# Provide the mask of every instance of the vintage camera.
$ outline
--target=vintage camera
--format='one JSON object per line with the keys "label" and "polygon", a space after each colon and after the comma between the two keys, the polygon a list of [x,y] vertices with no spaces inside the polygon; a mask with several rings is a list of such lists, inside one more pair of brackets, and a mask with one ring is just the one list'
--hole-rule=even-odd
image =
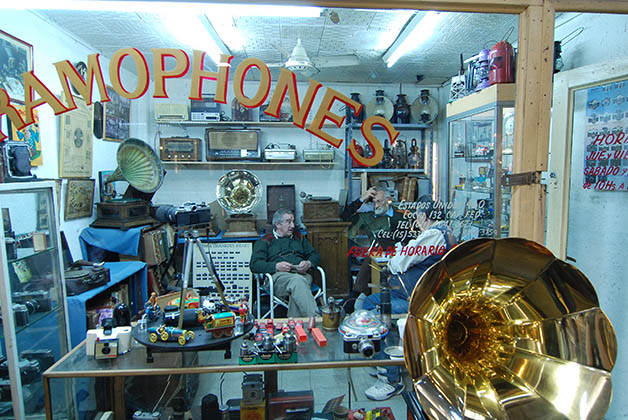
{"label": "vintage camera", "polygon": [[23,359],[31,361],[38,361],[41,372],[44,372],[50,367],[54,364],[55,360],[51,349],[34,349],[32,350],[26,350],[21,353],[20,356]]}
{"label": "vintage camera", "polygon": [[95,359],[106,359],[117,358],[118,354],[118,338],[109,338],[107,339],[97,339],[94,345],[94,355]]}
{"label": "vintage camera", "polygon": [[138,410],[133,415],[133,420],[160,420],[161,416],[159,412],[158,411],[152,412],[150,412]]}
{"label": "vintage camera", "polygon": [[[41,370],[39,362],[35,360],[20,359],[18,362],[18,368],[20,373],[21,379],[23,385],[31,383],[40,380],[41,374]],[[4,362],[0,364],[0,378],[8,378],[9,374],[8,361],[5,360]]]}
{"label": "vintage camera", "polygon": [[[52,310],[52,303],[49,291],[45,290],[37,290],[35,291],[28,291],[12,292],[12,298],[14,303],[23,304],[27,305],[30,313],[38,311],[39,312],[46,312]],[[34,310],[30,311],[32,307]]]}
{"label": "vintage camera", "polygon": [[86,352],[87,356],[94,356],[95,359],[107,359],[114,358],[129,351],[131,342],[131,327],[126,326],[124,327],[117,327],[109,329],[104,328],[88,330],[86,338]]}
{"label": "vintage camera", "polygon": [[151,208],[151,215],[160,222],[169,223],[175,226],[187,226],[211,223],[211,211],[209,205],[203,202],[199,204],[190,202],[187,202],[178,207],[171,205],[167,205],[155,206]]}
{"label": "vintage camera", "polygon": [[376,332],[373,332],[368,334],[360,334],[346,333],[343,338],[343,351],[346,353],[361,353],[364,357],[369,358],[373,357],[375,353],[379,352],[381,349],[381,343],[382,337],[380,333]]}
{"label": "vintage camera", "polygon": [[245,374],[241,385],[242,389],[242,400],[243,404],[250,405],[262,404],[264,397],[264,386],[263,379],[261,374]]}

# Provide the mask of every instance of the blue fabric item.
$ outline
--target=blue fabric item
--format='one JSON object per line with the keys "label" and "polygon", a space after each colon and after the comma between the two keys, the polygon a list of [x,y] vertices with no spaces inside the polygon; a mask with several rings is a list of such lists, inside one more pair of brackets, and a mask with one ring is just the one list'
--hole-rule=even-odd
{"label": "blue fabric item", "polygon": [[[126,262],[119,262],[105,263],[105,267],[110,269],[110,280],[107,284],[91,289],[79,295],[67,297],[67,302],[68,320],[70,332],[70,341],[72,349],[79,344],[85,339],[87,330],[86,309],[86,301],[117,284],[132,276],[137,274],[139,277],[138,281],[129,281],[129,294],[131,311],[134,315],[140,310],[148,299],[147,292],[147,276],[146,263],[139,261],[130,261]],[[141,302],[134,301],[138,295],[137,286],[138,282],[140,287],[139,294],[141,298]]]}
{"label": "blue fabric item", "polygon": [[[396,296],[391,293],[391,306],[393,314],[404,314],[408,312],[409,304],[409,300]],[[364,301],[362,309],[370,310],[374,310],[380,305],[381,301],[381,293],[376,293],[366,297]]]}
{"label": "blue fabric item", "polygon": [[141,232],[145,226],[130,228],[126,231],[118,229],[108,228],[96,228],[88,227],[82,230],[79,236],[82,254],[84,259],[88,259],[87,245],[93,246],[117,253],[127,255],[136,256],[138,255]]}

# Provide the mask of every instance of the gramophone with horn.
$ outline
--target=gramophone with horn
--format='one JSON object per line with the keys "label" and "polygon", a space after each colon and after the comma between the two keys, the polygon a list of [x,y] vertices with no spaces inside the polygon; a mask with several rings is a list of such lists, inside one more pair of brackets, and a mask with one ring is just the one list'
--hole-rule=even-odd
{"label": "gramophone with horn", "polygon": [[120,144],[117,151],[117,160],[118,166],[114,172],[106,179],[105,184],[117,181],[128,181],[129,186],[121,198],[111,197],[97,203],[97,219],[89,226],[96,227],[103,227],[118,228],[123,230],[133,227],[148,224],[156,221],[150,215],[150,202],[154,194],[162,185],[164,173],[160,159],[151,147],[143,141],[133,138],[129,138]]}
{"label": "gramophone with horn", "polygon": [[403,340],[405,361],[422,409],[431,420],[452,419],[602,419],[610,404],[612,395],[611,373],[617,356],[617,340],[611,323],[600,307],[593,285],[577,268],[557,258],[540,244],[520,238],[476,239],[458,245],[424,273],[411,295]]}
{"label": "gramophone with horn", "polygon": [[226,220],[227,226],[227,232],[222,236],[229,237],[257,236],[256,221],[250,211],[261,201],[262,187],[261,182],[257,176],[246,170],[232,170],[221,177],[217,185],[217,200],[221,207],[231,214]]}

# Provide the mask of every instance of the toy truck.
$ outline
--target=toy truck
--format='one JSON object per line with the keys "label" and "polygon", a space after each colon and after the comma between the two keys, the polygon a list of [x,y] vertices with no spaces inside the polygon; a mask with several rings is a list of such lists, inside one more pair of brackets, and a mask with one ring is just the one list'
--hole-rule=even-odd
{"label": "toy truck", "polygon": [[223,336],[232,336],[235,325],[235,316],[233,312],[228,311],[214,314],[210,314],[206,316],[203,316],[203,326],[206,332],[211,332],[215,338],[219,338]]}

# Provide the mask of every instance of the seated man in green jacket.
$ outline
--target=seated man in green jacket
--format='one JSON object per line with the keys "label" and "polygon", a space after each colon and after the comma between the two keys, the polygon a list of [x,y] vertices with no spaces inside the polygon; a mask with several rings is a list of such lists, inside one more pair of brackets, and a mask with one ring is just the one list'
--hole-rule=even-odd
{"label": "seated man in green jacket", "polygon": [[282,208],[276,211],[273,216],[273,232],[266,235],[254,244],[250,265],[251,271],[255,273],[271,273],[273,277],[275,295],[281,298],[289,298],[288,317],[309,317],[317,315],[318,309],[311,291],[312,276],[306,272],[311,268],[316,268],[320,263],[320,256],[305,237],[295,230],[294,215],[291,211]]}

